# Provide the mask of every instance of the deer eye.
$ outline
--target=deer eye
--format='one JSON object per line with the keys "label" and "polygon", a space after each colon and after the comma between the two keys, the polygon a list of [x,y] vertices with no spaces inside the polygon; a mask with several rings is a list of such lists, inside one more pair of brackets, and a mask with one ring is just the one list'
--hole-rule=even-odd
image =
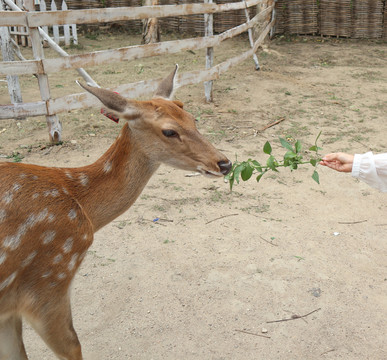
{"label": "deer eye", "polygon": [[176,131],[172,130],[162,130],[163,135],[167,137],[178,137],[178,133]]}

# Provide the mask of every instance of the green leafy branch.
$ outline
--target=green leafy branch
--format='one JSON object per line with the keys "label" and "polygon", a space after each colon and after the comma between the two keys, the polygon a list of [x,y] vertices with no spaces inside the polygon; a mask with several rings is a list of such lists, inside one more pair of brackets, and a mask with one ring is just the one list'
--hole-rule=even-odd
{"label": "green leafy branch", "polygon": [[272,153],[272,145],[267,141],[263,148],[263,152],[269,156],[264,166],[256,160],[249,159],[241,162],[235,161],[229,174],[224,177],[229,181],[230,187],[231,191],[235,182],[239,183],[239,177],[244,181],[248,180],[255,174],[257,174],[256,181],[259,182],[264,174],[271,170],[271,171],[278,172],[278,168],[283,167],[289,167],[291,171],[296,170],[299,165],[309,164],[314,167],[314,171],[312,175],[313,180],[319,184],[319,175],[316,169],[319,162],[320,162],[321,158],[318,151],[323,149],[316,145],[321,134],[321,131],[317,137],[313,146],[309,148],[309,151],[315,154],[308,160],[304,160],[302,154],[302,146],[301,142],[297,140],[294,144],[280,137],[279,139],[281,144],[287,151],[283,157],[283,160],[277,160]]}

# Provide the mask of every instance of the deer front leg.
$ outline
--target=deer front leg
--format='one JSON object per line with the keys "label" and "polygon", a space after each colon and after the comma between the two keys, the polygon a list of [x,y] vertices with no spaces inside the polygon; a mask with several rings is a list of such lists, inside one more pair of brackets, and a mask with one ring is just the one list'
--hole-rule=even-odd
{"label": "deer front leg", "polygon": [[26,317],[32,326],[57,356],[60,360],[82,360],[81,346],[76,333],[73,327],[70,300],[68,295],[57,294],[57,295],[45,299],[45,302],[38,312],[34,311],[32,315],[31,313]]}
{"label": "deer front leg", "polygon": [[22,338],[22,322],[21,318],[15,315],[5,318],[0,318],[0,359],[11,360],[27,360],[27,356],[25,350]]}

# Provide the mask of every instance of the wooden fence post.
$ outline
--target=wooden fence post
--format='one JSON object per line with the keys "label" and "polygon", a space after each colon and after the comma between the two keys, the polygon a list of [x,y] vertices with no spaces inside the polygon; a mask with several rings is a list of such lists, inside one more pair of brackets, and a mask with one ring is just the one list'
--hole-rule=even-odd
{"label": "wooden fence post", "polygon": [[[213,36],[213,15],[211,14],[204,14],[205,36]],[[206,102],[212,102],[213,100],[213,81],[211,80],[212,81],[207,81],[204,83],[205,93],[205,98]],[[214,51],[213,47],[210,47],[206,49],[206,69],[210,69],[213,65],[213,61]],[[213,3],[213,0],[204,0],[204,3]]]}
{"label": "wooden fence post", "polygon": [[[272,21],[276,19],[276,8],[275,8],[277,0],[273,0],[267,5],[272,5],[274,6],[272,11],[272,15],[271,19]],[[275,35],[276,29],[276,24],[275,22],[270,32],[270,39]]]}
{"label": "wooden fence post", "polygon": [[[255,47],[254,46],[254,42],[252,30],[250,27],[248,30],[248,35],[251,48]],[[260,67],[258,58],[256,54],[254,52],[253,56],[253,60],[255,64],[255,68],[257,71],[260,70]],[[248,9],[247,5],[246,0],[244,0],[245,6],[245,11],[246,21],[249,22],[250,20],[249,12]]]}
{"label": "wooden fence post", "polygon": [[[47,114],[46,117],[49,132],[50,142],[57,143],[61,141],[62,126],[56,114]],[[44,59],[44,53],[42,41],[39,32],[38,28],[33,28],[29,27],[29,32],[31,39],[32,45],[33,55],[36,60],[40,60]],[[37,74],[41,97],[43,101],[47,102],[51,99],[48,77],[47,73]],[[34,6],[34,0],[25,0],[25,8],[29,11],[35,11]]]}
{"label": "wooden fence post", "polygon": [[[143,19],[142,43],[143,44],[149,44],[156,43],[161,41],[160,31],[160,27],[159,23],[158,18],[150,18],[146,19]],[[152,6],[159,5],[159,0],[145,0],[145,2],[143,6]]]}
{"label": "wooden fence post", "polygon": [[[14,53],[13,46],[8,27],[0,27],[0,32],[1,50],[3,58],[3,61],[14,61]],[[6,77],[8,86],[8,90],[11,100],[12,104],[22,103],[22,96],[20,88],[19,79],[18,75],[7,75]],[[5,11],[4,5],[2,0],[0,0],[0,11]]]}

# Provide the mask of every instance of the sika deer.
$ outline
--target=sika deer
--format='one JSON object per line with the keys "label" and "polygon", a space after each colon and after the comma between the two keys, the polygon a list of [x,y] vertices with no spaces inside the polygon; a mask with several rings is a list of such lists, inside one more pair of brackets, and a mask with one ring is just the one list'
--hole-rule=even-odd
{"label": "sika deer", "polygon": [[173,92],[173,85],[177,68],[161,82],[154,98],[149,101],[128,100],[110,90],[82,86],[94,95],[114,114],[129,121],[123,127],[117,139],[102,157],[93,164],[78,168],[55,168],[24,164],[0,163],[0,359],[18,360],[27,358],[22,338],[22,317],[26,318],[58,357],[64,360],[82,360],[81,346],[73,326],[70,305],[70,284],[88,249],[93,241],[93,234],[129,208],[135,201],[152,175],[162,163],[212,176],[220,176],[229,173],[231,162],[197,132],[193,116],[183,110],[183,103],[169,100]]}

